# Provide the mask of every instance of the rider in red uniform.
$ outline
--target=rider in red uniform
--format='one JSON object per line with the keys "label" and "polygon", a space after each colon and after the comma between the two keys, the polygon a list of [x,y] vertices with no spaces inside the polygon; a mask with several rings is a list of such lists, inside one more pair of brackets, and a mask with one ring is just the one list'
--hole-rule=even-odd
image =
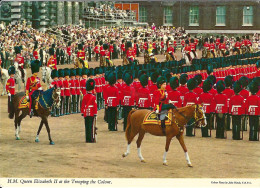
{"label": "rider in red uniform", "polygon": [[24,75],[25,77],[24,68],[24,57],[22,57],[21,52],[21,47],[17,46],[14,47],[14,48],[16,55],[16,57],[14,61],[18,63],[18,68],[21,72],[22,76],[22,80],[24,83]]}

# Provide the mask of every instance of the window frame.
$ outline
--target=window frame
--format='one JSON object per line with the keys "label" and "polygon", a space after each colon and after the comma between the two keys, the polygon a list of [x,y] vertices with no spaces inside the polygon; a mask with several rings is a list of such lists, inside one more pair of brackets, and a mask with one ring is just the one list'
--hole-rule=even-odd
{"label": "window frame", "polygon": [[[163,18],[163,22],[165,26],[173,26],[173,13],[172,6],[165,6],[163,12],[164,10]],[[165,21],[169,19],[165,19],[171,17],[170,22],[167,22]],[[172,13],[170,14],[167,13]]]}
{"label": "window frame", "polygon": [[[216,9],[216,25],[214,26],[226,26],[226,6],[217,6]],[[217,20],[219,19],[217,19],[219,15],[219,17],[223,16],[224,18],[224,23],[218,23]],[[220,14],[218,12],[218,8],[224,8],[225,13],[223,14],[224,13]]]}
{"label": "window frame", "polygon": [[[146,16],[148,15],[147,12],[147,8],[144,6],[140,6],[139,9],[139,20],[138,18],[139,22],[144,23],[142,22],[147,22],[148,18],[147,20],[148,17]],[[142,21],[144,20],[144,17],[146,21]],[[142,11],[142,15],[141,13]]]}
{"label": "window frame", "polygon": [[[199,26],[199,6],[195,5],[194,6],[190,6],[189,13],[189,26]],[[191,19],[192,21],[191,16],[194,16],[197,15],[198,19],[197,18],[197,23],[191,23]],[[191,15],[191,14],[194,10],[194,8],[197,8],[197,14],[193,14]]]}
{"label": "window frame", "polygon": [[[243,22],[242,26],[253,26],[253,22],[254,20],[253,21],[254,16],[254,12],[253,7],[254,6],[243,6]],[[245,23],[245,16],[248,16],[246,17],[251,16],[252,18],[252,23],[248,24],[249,23]],[[250,14],[245,14],[245,9],[247,9],[247,7],[250,7],[252,9],[252,13]]]}

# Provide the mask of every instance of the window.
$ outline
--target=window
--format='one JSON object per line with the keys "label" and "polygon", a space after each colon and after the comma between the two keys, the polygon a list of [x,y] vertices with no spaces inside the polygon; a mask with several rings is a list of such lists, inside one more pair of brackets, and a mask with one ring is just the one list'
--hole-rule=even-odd
{"label": "window", "polygon": [[147,22],[147,11],[146,7],[140,6],[139,15],[139,22]]}
{"label": "window", "polygon": [[173,23],[173,16],[172,7],[170,6],[166,6],[168,7],[164,7],[164,24],[168,25],[172,25]]}
{"label": "window", "polygon": [[244,6],[243,11],[243,26],[253,26],[253,7],[251,6]]}
{"label": "window", "polygon": [[225,19],[226,15],[226,7],[224,6],[218,6],[216,10],[216,25],[219,26],[225,26],[226,24],[226,17]]}
{"label": "window", "polygon": [[189,26],[199,26],[199,7],[197,6],[192,6],[190,7],[189,20]]}

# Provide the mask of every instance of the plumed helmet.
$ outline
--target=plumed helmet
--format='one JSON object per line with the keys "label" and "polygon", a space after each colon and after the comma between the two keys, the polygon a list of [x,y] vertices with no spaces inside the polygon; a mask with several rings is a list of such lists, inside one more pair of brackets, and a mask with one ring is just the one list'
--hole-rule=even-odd
{"label": "plumed helmet", "polygon": [[153,72],[151,75],[151,80],[153,83],[157,83],[156,82],[159,76],[158,72]]}
{"label": "plumed helmet", "polygon": [[59,69],[58,71],[59,77],[64,77],[64,70],[63,69]]}
{"label": "plumed helmet", "polygon": [[160,89],[162,84],[165,83],[166,83],[166,78],[163,76],[159,76],[161,77],[158,77],[157,81],[157,85],[158,89]]}
{"label": "plumed helmet", "polygon": [[240,81],[236,81],[233,86],[233,89],[236,94],[238,94],[242,89],[243,88],[241,82]]}
{"label": "plumed helmet", "polygon": [[222,93],[225,89],[225,84],[223,80],[219,80],[216,85],[216,88],[218,93]]}
{"label": "plumed helmet", "polygon": [[70,78],[72,76],[76,76],[76,70],[73,68],[71,68],[70,71]]}
{"label": "plumed helmet", "polygon": [[188,79],[188,75],[186,74],[181,74],[180,79],[180,83],[181,85],[185,85],[187,83]]}
{"label": "plumed helmet", "polygon": [[39,72],[40,66],[40,61],[38,60],[33,60],[31,63],[31,68],[32,74]]}
{"label": "plumed helmet", "polygon": [[231,87],[232,85],[233,77],[231,75],[227,75],[229,76],[226,76],[224,80],[226,87]]}
{"label": "plumed helmet", "polygon": [[205,93],[209,91],[210,91],[213,85],[211,81],[209,80],[205,80],[203,83],[203,87],[202,88],[204,93],[205,91]]}
{"label": "plumed helmet", "polygon": [[88,81],[87,79],[86,86],[86,90],[89,91],[93,90],[95,87],[95,83],[94,79],[89,79]]}
{"label": "plumed helmet", "polygon": [[16,54],[22,53],[21,52],[21,48],[19,46],[15,46],[14,49]]}
{"label": "plumed helmet", "polygon": [[11,75],[11,74],[15,74],[15,68],[16,67],[12,66],[8,69],[8,74]]}
{"label": "plumed helmet", "polygon": [[247,87],[249,83],[249,79],[245,76],[242,76],[239,80],[243,87],[243,88]]}
{"label": "plumed helmet", "polygon": [[49,53],[50,55],[54,55],[54,48],[50,48],[49,51]]}
{"label": "plumed helmet", "polygon": [[256,94],[259,90],[259,85],[256,81],[252,81],[249,85],[249,90],[252,94]]}
{"label": "plumed helmet", "polygon": [[76,68],[76,75],[77,75],[81,76],[82,74],[82,69],[80,68]]}
{"label": "plumed helmet", "polygon": [[179,87],[179,81],[178,77],[172,77],[170,80],[170,87],[174,90]]}
{"label": "plumed helmet", "polygon": [[148,75],[144,74],[140,76],[139,79],[142,86],[144,87],[148,85]]}
{"label": "plumed helmet", "polygon": [[64,71],[64,76],[70,76],[70,69],[69,68],[65,68]]}
{"label": "plumed helmet", "polygon": [[113,72],[111,72],[108,77],[109,86],[110,85],[114,85],[116,82],[116,74]]}
{"label": "plumed helmet", "polygon": [[123,79],[125,83],[129,86],[133,81],[133,77],[131,73],[127,71],[123,74]]}
{"label": "plumed helmet", "polygon": [[55,69],[53,70],[52,70],[51,74],[51,78],[54,79],[55,77],[59,77],[58,71]]}
{"label": "plumed helmet", "polygon": [[190,91],[191,91],[196,88],[196,84],[197,84],[196,80],[193,78],[191,79],[189,79],[187,83],[187,86]]}

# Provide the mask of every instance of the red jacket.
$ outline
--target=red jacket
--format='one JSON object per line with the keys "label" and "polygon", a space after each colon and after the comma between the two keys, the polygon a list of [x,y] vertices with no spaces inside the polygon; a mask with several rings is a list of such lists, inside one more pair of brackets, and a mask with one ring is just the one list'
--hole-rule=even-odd
{"label": "red jacket", "polygon": [[215,109],[215,113],[226,113],[228,112],[227,103],[228,97],[224,94],[216,94],[214,98],[215,100],[216,107]]}
{"label": "red jacket", "polygon": [[245,90],[247,89],[242,89],[239,94],[245,99],[247,99],[249,96],[249,91]]}
{"label": "red jacket", "polygon": [[190,44],[191,51],[195,51],[196,49],[196,45],[193,43]]}
{"label": "red jacket", "polygon": [[171,54],[174,53],[174,48],[171,46],[170,45],[167,49],[167,52]]}
{"label": "red jacket", "polygon": [[55,87],[53,86],[59,87],[59,85],[58,81],[53,80],[50,85],[50,88]]}
{"label": "red jacket", "polygon": [[64,95],[66,96],[70,96],[70,89],[69,85],[70,79],[69,81],[65,79],[63,82],[64,90]]}
{"label": "red jacket", "polygon": [[205,49],[210,50],[210,44],[207,42],[204,43],[204,48],[207,48]]}
{"label": "red jacket", "polygon": [[62,80],[58,80],[58,85],[61,91],[61,96],[64,96],[64,90],[63,81]]}
{"label": "red jacket", "polygon": [[216,44],[212,43],[210,45],[210,50],[215,50],[215,45]]}
{"label": "red jacket", "polygon": [[199,96],[201,96],[199,95],[203,93],[203,89],[199,87],[197,87],[192,91],[195,93]]}
{"label": "red jacket", "polygon": [[76,95],[76,88],[75,79],[70,79],[69,84],[70,91],[71,95]]}
{"label": "red jacket", "polygon": [[77,57],[81,59],[85,60],[85,52],[81,50],[80,49],[77,53]]}
{"label": "red jacket", "polygon": [[39,59],[38,52],[37,51],[33,51],[33,56],[37,61]]}
{"label": "red jacket", "polygon": [[87,79],[82,79],[80,82],[81,91],[83,95],[86,95],[87,91],[86,90],[86,85]]}
{"label": "red jacket", "polygon": [[181,93],[179,91],[175,90],[172,90],[168,92],[168,95],[169,103],[171,103],[177,107],[178,108],[182,107]]}
{"label": "red jacket", "polygon": [[81,94],[80,91],[81,93],[80,80],[79,79],[75,79],[74,81],[75,83],[76,95],[80,95]]}
{"label": "red jacket", "polygon": [[42,87],[40,81],[39,77],[36,77],[32,76],[28,78],[26,84],[26,95],[32,96],[31,95],[35,90],[37,90]]}
{"label": "red jacket", "polygon": [[125,51],[125,44],[123,44],[125,43],[121,44],[121,50],[124,51]]}
{"label": "red jacket", "polygon": [[72,55],[72,51],[70,46],[68,47],[67,48],[67,53],[70,57]]}
{"label": "red jacket", "polygon": [[18,64],[21,68],[25,68],[23,67],[24,65],[24,57],[21,56],[21,54],[17,54],[17,55],[14,61],[19,63]]}
{"label": "red jacket", "polygon": [[101,93],[102,91],[102,82],[101,78],[97,78],[93,79],[95,80],[95,89],[97,93]]}
{"label": "red jacket", "polygon": [[241,47],[241,43],[238,41],[237,41],[234,46],[236,46],[234,47],[240,49]]}
{"label": "red jacket", "polygon": [[241,115],[245,114],[244,98],[240,95],[235,95],[231,97],[230,101],[230,105],[229,112],[233,115]]}
{"label": "red jacket", "polygon": [[221,43],[219,46],[220,51],[221,50],[225,50],[226,48],[226,44],[225,43]]}
{"label": "red jacket", "polygon": [[94,117],[92,116],[97,115],[97,107],[96,96],[91,93],[88,92],[83,98],[81,108],[81,113],[84,114],[84,117],[91,116],[89,117]]}
{"label": "red jacket", "polygon": [[98,44],[96,47],[95,45],[94,52],[97,54],[101,53],[100,52],[100,46]]}
{"label": "red jacket", "polygon": [[119,104],[119,95],[118,88],[114,86],[108,85],[106,88],[103,96],[105,101],[105,105],[107,105],[109,107],[117,107]]}
{"label": "red jacket", "polygon": [[215,104],[214,97],[213,95],[209,93],[204,93],[204,92],[200,95],[199,99],[199,103],[203,105],[203,109],[205,113],[211,113],[215,111]]}
{"label": "red jacket", "polygon": [[155,111],[158,104],[159,106],[159,110],[161,113],[161,109],[163,104],[168,104],[169,102],[168,95],[167,97],[167,92],[164,91],[160,89],[159,89],[155,91],[153,97],[154,105],[154,109]]}
{"label": "red jacket", "polygon": [[57,61],[56,57],[51,56],[49,59],[48,64],[47,62],[47,66],[53,69],[56,69],[57,71]]}
{"label": "red jacket", "polygon": [[[122,82],[120,83],[118,82],[114,85],[118,88],[119,96],[121,96],[122,91],[123,89],[124,83]],[[121,105],[121,97],[119,100],[119,102]]]}
{"label": "red jacket", "polygon": [[15,93],[15,79],[11,77],[7,80],[6,86],[6,90],[8,94],[9,93],[12,95],[16,94]]}
{"label": "red jacket", "polygon": [[192,92],[188,91],[190,92],[187,92],[184,96],[183,106],[188,106],[194,104],[199,104],[199,100],[198,102],[199,97],[196,93]]}
{"label": "red jacket", "polygon": [[[142,87],[141,83],[138,81],[136,82],[135,80],[132,84],[135,89],[135,93],[137,94],[140,87],[141,88]],[[136,102],[138,102],[137,100]]]}
{"label": "red jacket", "polygon": [[213,88],[208,92],[214,96],[217,95],[217,90]]}
{"label": "red jacket", "polygon": [[133,86],[124,85],[124,87],[122,89],[120,98],[121,100],[121,104],[124,106],[134,106],[135,96],[135,90]]}
{"label": "red jacket", "polygon": [[260,115],[260,97],[256,95],[252,95],[248,97],[245,103],[245,106],[246,114],[251,115]]}

